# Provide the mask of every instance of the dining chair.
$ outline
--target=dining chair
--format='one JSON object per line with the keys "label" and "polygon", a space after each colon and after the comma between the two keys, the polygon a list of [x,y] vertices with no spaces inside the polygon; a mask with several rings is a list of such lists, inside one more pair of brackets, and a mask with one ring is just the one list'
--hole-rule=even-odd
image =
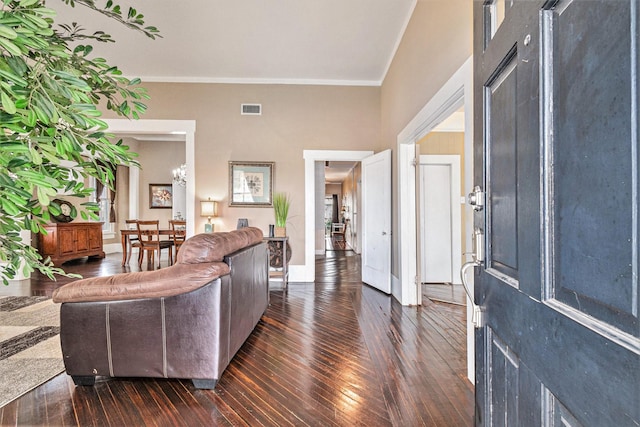
{"label": "dining chair", "polygon": [[[168,249],[169,255],[169,265],[173,264],[173,241],[169,240],[160,240],[159,220],[140,220],[136,221],[138,233],[138,239],[140,243],[140,252],[146,252],[148,261],[153,265],[155,260],[155,253],[157,252],[158,259],[157,266],[160,268],[161,253],[162,249]],[[138,263],[139,268],[142,268],[142,256],[139,256]]]}
{"label": "dining chair", "polygon": [[[143,253],[141,249],[140,250],[141,245],[139,240],[138,235],[127,235],[128,242],[127,249],[127,256],[124,264],[128,264],[131,257],[133,247],[139,248],[138,252],[138,256],[139,264]],[[137,219],[126,219],[125,222],[127,229],[132,230],[137,230]]]}
{"label": "dining chair", "polygon": [[171,231],[172,231],[171,235],[172,237],[175,254],[175,258],[177,261],[177,255],[180,248],[182,244],[185,240],[186,234],[186,220],[170,220],[169,222]]}

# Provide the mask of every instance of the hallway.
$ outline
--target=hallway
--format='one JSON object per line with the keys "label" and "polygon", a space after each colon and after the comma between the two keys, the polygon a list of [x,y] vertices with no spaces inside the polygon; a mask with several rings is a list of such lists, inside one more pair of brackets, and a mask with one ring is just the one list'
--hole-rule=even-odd
{"label": "hallway", "polygon": [[[349,251],[336,251],[316,258],[316,283],[291,283],[287,291],[275,288],[270,293],[270,306],[253,333],[234,358],[214,390],[195,390],[189,380],[100,378],[94,387],[76,387],[64,373],[0,409],[0,425],[123,425],[194,426],[198,425],[255,426],[305,426],[309,425],[340,426],[366,425],[371,426],[473,426],[473,387],[466,379],[464,307],[427,301],[423,307],[403,307],[390,297],[362,284],[360,280],[360,257]],[[66,269],[86,275],[105,275],[121,272],[119,254],[113,254],[102,260],[81,260],[65,264]],[[49,294],[56,285],[43,278],[31,281],[32,294]]]}

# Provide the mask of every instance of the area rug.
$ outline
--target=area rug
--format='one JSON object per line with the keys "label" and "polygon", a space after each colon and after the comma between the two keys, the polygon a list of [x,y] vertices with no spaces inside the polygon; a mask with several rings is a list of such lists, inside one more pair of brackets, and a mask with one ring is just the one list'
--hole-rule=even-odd
{"label": "area rug", "polygon": [[1,407],[54,377],[64,370],[59,337],[59,304],[54,304],[49,297],[18,296],[0,297],[0,407]]}

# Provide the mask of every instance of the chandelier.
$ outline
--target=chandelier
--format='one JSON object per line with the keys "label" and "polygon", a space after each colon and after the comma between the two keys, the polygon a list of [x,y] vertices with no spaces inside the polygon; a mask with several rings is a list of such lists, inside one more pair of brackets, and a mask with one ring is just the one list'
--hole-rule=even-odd
{"label": "chandelier", "polygon": [[173,182],[181,186],[185,187],[186,185],[186,164],[181,164],[180,167],[173,170]]}

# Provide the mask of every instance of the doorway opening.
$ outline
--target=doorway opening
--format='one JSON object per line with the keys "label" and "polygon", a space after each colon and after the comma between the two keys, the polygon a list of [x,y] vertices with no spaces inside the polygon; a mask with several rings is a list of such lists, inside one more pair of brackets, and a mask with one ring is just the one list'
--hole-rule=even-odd
{"label": "doorway opening", "polygon": [[297,281],[311,282],[315,281],[315,255],[324,253],[324,244],[326,229],[326,224],[324,220],[325,198],[325,173],[324,169],[326,162],[358,162],[372,155],[373,151],[312,150],[311,150],[304,150],[303,156],[305,160],[305,263],[301,270],[296,273]]}
{"label": "doorway opening", "polygon": [[[455,112],[463,108],[464,113],[464,158],[463,165],[464,174],[463,195],[471,192],[473,185],[473,59],[469,58],[452,76],[434,96],[398,135],[398,207],[399,235],[403,236],[398,242],[400,286],[403,292],[403,303],[420,305],[422,298],[422,288],[417,279],[420,275],[418,257],[418,210],[416,194],[417,172],[414,166],[418,164],[417,143],[438,125]],[[467,303],[467,366],[468,378],[473,382],[475,376],[474,357],[475,353],[472,304]],[[464,218],[464,247],[470,248],[473,225],[473,215],[468,211]],[[473,293],[473,283],[469,284]],[[465,210],[469,210],[465,204]]]}
{"label": "doorway opening", "polygon": [[[163,135],[171,139],[184,141],[185,147],[186,185],[185,197],[186,201],[185,217],[187,221],[186,235],[191,237],[195,232],[195,148],[195,133],[196,125],[195,120],[147,120],[105,119],[109,127],[109,132],[121,137],[136,135],[145,135],[149,137],[157,137]],[[130,218],[137,218],[139,214],[137,207],[139,198],[139,168],[129,168],[129,196]]]}
{"label": "doorway opening", "polygon": [[358,190],[361,179],[361,169],[360,162],[334,161],[326,161],[324,165],[324,176],[325,180],[324,191],[325,200],[324,223],[324,254],[330,251],[352,251],[359,253],[361,235],[360,234],[358,216],[360,201],[358,197]]}
{"label": "doorway opening", "polygon": [[465,243],[464,212],[461,208],[461,202],[464,198],[464,171],[461,167],[465,160],[464,139],[464,108],[463,106],[427,134],[416,142],[418,161],[416,194],[418,213],[418,239],[419,245],[418,268],[423,297],[443,302],[466,305],[466,299],[459,272],[464,261]]}

